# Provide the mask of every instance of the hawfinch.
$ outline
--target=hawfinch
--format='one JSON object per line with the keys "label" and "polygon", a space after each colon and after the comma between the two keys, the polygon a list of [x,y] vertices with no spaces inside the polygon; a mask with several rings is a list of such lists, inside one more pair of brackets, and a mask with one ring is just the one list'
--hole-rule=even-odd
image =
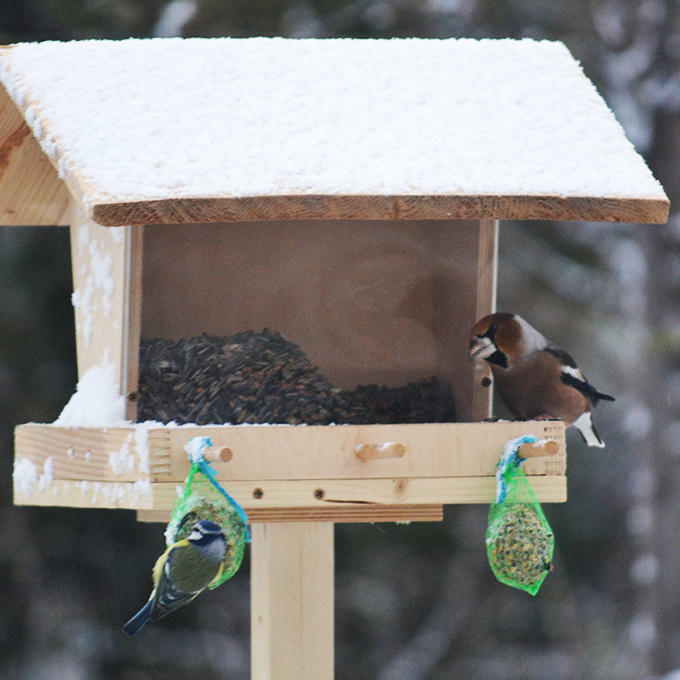
{"label": "hawfinch", "polygon": [[473,328],[470,343],[470,359],[475,360],[484,360],[490,364],[500,396],[515,420],[528,420],[553,418],[563,420],[566,425],[575,425],[589,446],[604,447],[604,443],[596,431],[591,418],[591,408],[601,400],[614,401],[613,397],[599,392],[587,381],[568,352],[550,342],[539,332],[518,315],[511,313],[494,313],[479,320]]}

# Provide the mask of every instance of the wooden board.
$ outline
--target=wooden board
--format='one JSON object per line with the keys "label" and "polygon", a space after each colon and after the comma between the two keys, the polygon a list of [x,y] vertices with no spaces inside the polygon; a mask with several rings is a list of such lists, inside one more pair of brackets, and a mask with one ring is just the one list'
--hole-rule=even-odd
{"label": "wooden board", "polygon": [[[480,231],[477,276],[477,301],[475,317],[475,322],[487,315],[496,311],[499,225],[498,220],[480,220]],[[487,419],[492,415],[492,406],[493,382],[490,367],[486,362],[472,362],[472,370],[473,374],[472,385],[471,420],[475,421]]]}
{"label": "wooden board", "polygon": [[143,249],[143,226],[132,226],[129,230],[126,240],[125,304],[124,313],[125,329],[122,362],[123,386],[123,394],[127,394],[126,407],[126,419],[135,422],[137,418],[139,351],[141,332],[142,293]]}
{"label": "wooden board", "polygon": [[72,199],[69,217],[71,228],[71,243],[78,366],[79,378],[92,366],[114,365],[116,372],[116,379],[123,394],[135,393],[129,403],[128,417],[134,417],[134,401],[136,397],[141,293],[141,251],[142,243],[140,227],[123,227],[107,229],[89,220],[76,202]]}
{"label": "wooden board", "polygon": [[[359,510],[364,521],[386,521],[390,507],[433,506],[450,503],[491,502],[495,487],[494,469],[506,440],[530,433],[541,439],[550,438],[559,444],[556,457],[527,459],[523,466],[542,502],[566,501],[566,468],[564,427],[561,422],[536,421],[527,423],[502,422],[419,425],[323,426],[258,426],[166,427],[141,424],[136,426],[77,429],[31,424],[19,426],[16,431],[16,461],[35,468],[36,483],[27,490],[15,482],[15,503],[80,507],[114,507],[169,512],[190,467],[183,448],[193,436],[209,436],[216,447],[227,446],[234,455],[229,463],[214,463],[220,481],[247,511],[253,510],[260,521],[326,521],[335,514],[348,520],[347,510]],[[355,456],[358,444],[401,442],[406,452],[401,458],[361,461]],[[402,509],[399,519],[411,518]],[[371,520],[371,505],[377,511]],[[439,512],[431,507],[425,512]]]}
{"label": "wooden board", "polygon": [[[248,506],[247,512],[250,523],[309,522],[357,523],[362,522],[394,522],[401,523],[443,521],[443,505],[381,505],[371,504],[367,506],[348,503],[340,507],[307,506],[299,507],[264,507]],[[168,524],[171,514],[171,509],[164,510],[137,510],[137,521]]]}
{"label": "wooden board", "polygon": [[[247,480],[298,480],[493,476],[503,446],[510,439],[530,433],[541,439],[554,439],[560,449],[556,456],[526,460],[524,470],[530,475],[564,475],[566,468],[564,424],[560,421],[502,422],[492,423],[311,426],[268,425],[264,426],[192,426],[174,427],[146,424],[104,428],[68,428],[37,424],[17,426],[15,438],[16,458],[27,458],[40,468],[51,457],[56,478],[77,480],[134,481],[149,474],[154,482],[183,482],[190,469],[184,447],[192,437],[209,436],[215,447],[228,447],[234,456],[228,463],[212,463],[223,482]],[[355,456],[356,447],[362,444],[380,443],[399,442],[405,447],[405,454],[398,458],[361,461]],[[117,471],[117,461],[126,458],[125,447],[137,462],[129,467],[131,472]],[[148,448],[149,472],[144,472],[144,448]]]}
{"label": "wooden board", "polygon": [[142,338],[181,339],[205,333],[224,335],[269,327],[301,347],[315,366],[334,384],[345,389],[372,383],[397,386],[434,376],[453,385],[459,420],[470,421],[488,416],[489,390],[472,406],[474,364],[468,361],[469,333],[481,309],[491,311],[493,276],[494,242],[492,221],[481,228],[478,221],[422,222],[319,222],[268,222],[185,226],[145,227],[144,238]]}
{"label": "wooden board", "polygon": [[0,226],[68,225],[67,217],[69,206],[69,194],[63,181],[59,179],[56,171],[32,134],[22,115],[7,94],[4,88],[0,86]]}
{"label": "wooden board", "polygon": [[251,581],[251,616],[252,658],[251,675],[252,680],[331,680],[334,676],[334,531],[332,523],[303,524],[290,523],[285,525],[260,524],[253,527]]}
{"label": "wooden board", "polygon": [[[364,479],[274,480],[255,484],[249,481],[225,482],[226,488],[246,510],[305,507],[330,509],[335,506],[355,504],[386,506],[401,504],[412,505],[491,503],[495,496],[496,482],[495,477],[483,477],[379,478]],[[549,503],[566,501],[566,477],[529,475],[529,479],[540,501]],[[171,508],[177,494],[177,484],[157,483],[153,485],[153,506]]]}
{"label": "wooden board", "polygon": [[[224,486],[248,514],[253,512],[253,521],[263,522],[292,521],[342,521],[434,521],[442,518],[439,509],[431,507],[449,504],[492,503],[495,496],[495,477],[434,477],[422,478],[315,480],[275,480],[265,483],[247,481],[224,482]],[[148,479],[135,482],[110,482],[54,479],[25,494],[15,485],[13,502],[17,505],[34,505],[84,508],[150,510],[156,513],[148,517],[148,521],[166,521],[177,498],[181,483],[148,483]],[[529,479],[539,501],[545,503],[565,502],[567,498],[566,477],[529,475]],[[253,492],[264,493],[258,501]],[[317,498],[319,489],[324,492],[323,498]]]}
{"label": "wooden board", "polygon": [[92,203],[92,219],[105,226],[161,224],[183,224],[217,222],[238,222],[260,220],[298,220],[321,219],[375,220],[525,219],[613,222],[666,223],[670,205],[667,200],[618,197],[542,196],[493,196],[485,195],[469,196],[451,195],[429,196],[366,196],[292,195],[286,196],[183,198],[129,202]]}

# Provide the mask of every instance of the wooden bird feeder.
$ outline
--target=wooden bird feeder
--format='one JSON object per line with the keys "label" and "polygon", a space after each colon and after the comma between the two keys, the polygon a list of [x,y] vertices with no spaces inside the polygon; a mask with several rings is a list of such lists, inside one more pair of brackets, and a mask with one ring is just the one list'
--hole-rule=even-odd
{"label": "wooden bird feeder", "polygon": [[[505,441],[527,433],[552,442],[523,465],[541,502],[566,501],[566,451],[562,422],[480,422],[490,415],[491,393],[485,373],[468,361],[468,335],[476,319],[495,310],[498,222],[501,218],[665,223],[669,205],[665,194],[567,50],[559,43],[525,41],[212,39],[26,44],[0,48],[0,225],[64,225],[71,229],[79,392],[87,380],[115,392],[110,400],[120,417],[101,422],[72,414],[54,424],[24,424],[16,429],[15,500],[16,504],[135,509],[143,521],[166,521],[190,466],[183,447],[194,435],[210,435],[220,481],[243,506],[253,522],[252,565],[253,678],[331,678],[333,674],[333,522],[441,520],[443,503],[490,503],[494,495],[494,470]],[[454,389],[458,422],[346,425],[229,425],[177,426],[137,421],[140,341],[155,338],[179,341],[206,333],[223,338],[268,327],[297,345],[337,389],[351,390],[359,384],[398,386],[433,377]]]}

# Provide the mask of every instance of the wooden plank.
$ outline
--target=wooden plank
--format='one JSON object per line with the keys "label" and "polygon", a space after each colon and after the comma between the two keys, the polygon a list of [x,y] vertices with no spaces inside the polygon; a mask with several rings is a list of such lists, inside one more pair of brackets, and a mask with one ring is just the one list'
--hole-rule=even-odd
{"label": "wooden plank", "polygon": [[[92,211],[92,200],[97,200],[98,196],[91,185],[85,180],[82,169],[64,162],[63,156],[64,150],[53,141],[59,137],[54,134],[50,122],[46,117],[41,115],[42,103],[24,96],[20,105],[13,103],[25,120],[28,108],[32,108],[31,115],[40,119],[40,124],[33,131],[31,136],[35,142],[35,146],[40,149],[39,143],[43,140],[47,139],[52,151],[49,157],[41,151],[42,155],[48,162],[62,178],[60,181],[63,186],[62,200],[75,201],[83,212],[90,218]],[[60,207],[65,209],[64,215],[65,221],[60,224],[69,225],[68,215],[71,207],[59,202]],[[0,53],[12,48],[4,46],[0,48]],[[5,96],[9,99],[5,89],[0,85]]]}
{"label": "wooden plank", "polygon": [[[528,423],[461,423],[455,424],[371,426],[259,426],[168,427],[146,424],[107,428],[70,428],[32,424],[19,426],[16,431],[16,467],[28,468],[32,482],[26,485],[26,474],[15,477],[15,504],[79,507],[120,507],[169,513],[190,467],[183,447],[193,436],[210,436],[216,446],[227,446],[234,455],[228,463],[214,463],[220,481],[256,521],[432,521],[438,519],[440,505],[451,503],[489,503],[494,497],[496,464],[506,440],[530,432],[539,438],[555,440],[559,454],[546,458],[532,458],[522,463],[541,502],[562,502],[566,500],[564,425],[560,422],[537,421]],[[405,449],[404,457],[361,461],[356,455],[358,445],[382,443],[399,440]]]}
{"label": "wooden plank", "polygon": [[[499,220],[480,220],[480,229],[477,282],[477,300],[475,322],[486,315],[496,311]],[[482,420],[492,415],[492,375],[489,365],[484,362],[471,362],[474,375],[473,382],[471,420]]]}
{"label": "wooden plank", "polygon": [[[139,306],[141,267],[140,234],[131,227],[105,228],[88,219],[75,200],[71,200],[70,215],[76,337],[79,378],[92,366],[114,365],[116,378],[122,394],[128,394],[128,378],[136,375],[138,348],[130,359],[131,343],[138,341]],[[134,293],[136,299],[129,297]]]}
{"label": "wooden plank", "polygon": [[[225,483],[225,487],[247,513],[252,512],[261,519],[275,516],[284,522],[291,508],[305,509],[289,516],[301,521],[314,521],[315,509],[329,510],[329,517],[334,516],[334,509],[339,507],[338,517],[353,509],[362,510],[364,521],[386,521],[382,506],[423,506],[477,503],[490,504],[495,496],[495,477],[435,477],[428,478],[289,480],[276,480],[264,482],[242,481]],[[80,480],[62,480],[56,478],[34,485],[28,493],[15,481],[14,503],[21,505],[140,509],[169,512],[174,506],[181,484],[164,482],[151,483],[148,478],[142,478],[136,482],[120,482]],[[545,503],[566,502],[566,476],[528,476],[539,501]],[[399,521],[410,519],[408,508],[400,514]],[[253,492],[263,495],[256,499]]]}
{"label": "wooden plank", "polygon": [[479,250],[477,272],[478,289],[477,294],[476,320],[486,315],[496,311],[498,260],[499,220],[480,220]]}
{"label": "wooden plank", "polygon": [[123,373],[125,377],[123,388],[126,395],[126,418],[134,423],[137,419],[137,410],[139,371],[139,354],[141,331],[143,252],[143,226],[129,227],[130,234],[125,243],[126,249],[125,301],[124,318],[126,327],[124,335],[125,345],[123,355]]}
{"label": "wooden plank", "polygon": [[14,490],[14,505],[21,505],[84,508],[151,510],[154,508],[152,486],[147,477],[134,482],[75,480],[67,480],[44,478],[27,493],[15,479]]}
{"label": "wooden plank", "polygon": [[[233,480],[410,477],[453,476],[484,476],[493,475],[503,447],[508,440],[526,434],[534,434],[538,439],[554,438],[560,446],[560,453],[556,457],[534,459],[525,463],[527,474],[564,474],[566,467],[566,448],[563,422],[555,421],[534,421],[529,423],[523,422],[339,426],[296,426],[173,428],[169,430],[172,461],[171,480],[182,480],[190,469],[183,448],[189,438],[203,432],[212,439],[215,446],[226,446],[234,453],[230,463],[215,463],[221,480]],[[401,458],[361,461],[355,457],[356,447],[362,444],[381,444],[386,442],[397,442],[405,446],[405,455]]]}
{"label": "wooden plank", "polygon": [[69,193],[63,181],[59,179],[56,171],[34,137],[17,107],[9,97],[5,89],[0,84],[0,226],[68,225]]}
{"label": "wooden plank", "polygon": [[[426,478],[291,480],[275,480],[268,482],[256,482],[240,481],[225,483],[227,490],[244,508],[247,512],[251,509],[302,507],[330,507],[353,504],[362,505],[436,505],[478,503],[491,503],[495,497],[496,477],[433,477]],[[547,503],[566,502],[566,476],[537,476],[533,475],[528,477],[539,501]],[[153,509],[172,508],[177,492],[177,483],[155,483],[153,487]]]}
{"label": "wooden plank", "polygon": [[386,196],[362,195],[337,196],[327,195],[291,195],[279,196],[184,198],[122,202],[102,202],[92,195],[92,219],[105,226],[160,224],[183,224],[217,222],[238,222],[260,220],[374,219],[383,220],[518,219],[562,220],[612,222],[664,223],[668,220],[669,200],[628,198],[624,197],[490,195]]}
{"label": "wooden plank", "polygon": [[[130,473],[138,477],[117,476],[111,465],[112,452],[121,451],[122,442],[148,438],[150,465],[154,480],[177,483],[184,480],[189,471],[189,462],[184,447],[193,436],[209,436],[216,447],[227,447],[234,453],[229,463],[213,463],[222,482],[253,480],[260,482],[273,480],[368,479],[388,478],[493,476],[504,445],[508,440],[531,433],[540,439],[553,439],[560,445],[557,456],[527,460],[523,465],[528,475],[565,475],[566,455],[564,424],[560,421],[505,422],[492,423],[460,423],[389,425],[303,426],[236,426],[168,427],[144,424],[106,428],[61,428],[53,425],[25,424],[16,429],[16,458],[26,458],[39,468],[51,456],[57,478],[124,481],[145,477],[139,466]],[[395,441],[405,446],[405,456],[398,458],[361,461],[356,456],[357,447],[364,444],[381,444]],[[86,451],[90,451],[90,461],[84,465],[80,459]],[[70,448],[77,453],[69,456]]]}
{"label": "wooden plank", "polygon": [[[443,521],[443,505],[381,505],[359,506],[351,504],[349,506],[331,507],[280,507],[266,508],[248,507],[249,523],[292,522],[323,522],[346,523],[369,522],[405,522],[420,521],[424,522]],[[137,520],[146,522],[168,523],[172,509],[158,509],[156,510],[137,510]]]}
{"label": "wooden plank", "polygon": [[332,523],[291,523],[287,524],[256,524],[252,529],[251,572],[251,679],[256,680],[332,680],[334,673],[334,530]]}
{"label": "wooden plank", "polygon": [[167,478],[170,471],[170,440],[168,431],[162,428],[148,429],[143,426],[115,428],[70,428],[29,424],[15,428],[15,459],[26,459],[42,471],[47,462],[55,479],[76,481],[81,480],[107,482],[128,482],[146,479]]}

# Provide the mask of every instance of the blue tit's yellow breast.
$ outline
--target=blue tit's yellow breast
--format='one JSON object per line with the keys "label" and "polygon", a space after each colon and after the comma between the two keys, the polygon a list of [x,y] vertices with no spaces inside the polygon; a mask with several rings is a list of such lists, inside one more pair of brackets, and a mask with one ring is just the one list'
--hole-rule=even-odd
{"label": "blue tit's yellow breast", "polygon": [[206,588],[218,573],[221,567],[221,563],[207,558],[201,550],[190,544],[175,547],[169,554],[170,566],[169,579],[175,587],[185,593],[197,592]]}

